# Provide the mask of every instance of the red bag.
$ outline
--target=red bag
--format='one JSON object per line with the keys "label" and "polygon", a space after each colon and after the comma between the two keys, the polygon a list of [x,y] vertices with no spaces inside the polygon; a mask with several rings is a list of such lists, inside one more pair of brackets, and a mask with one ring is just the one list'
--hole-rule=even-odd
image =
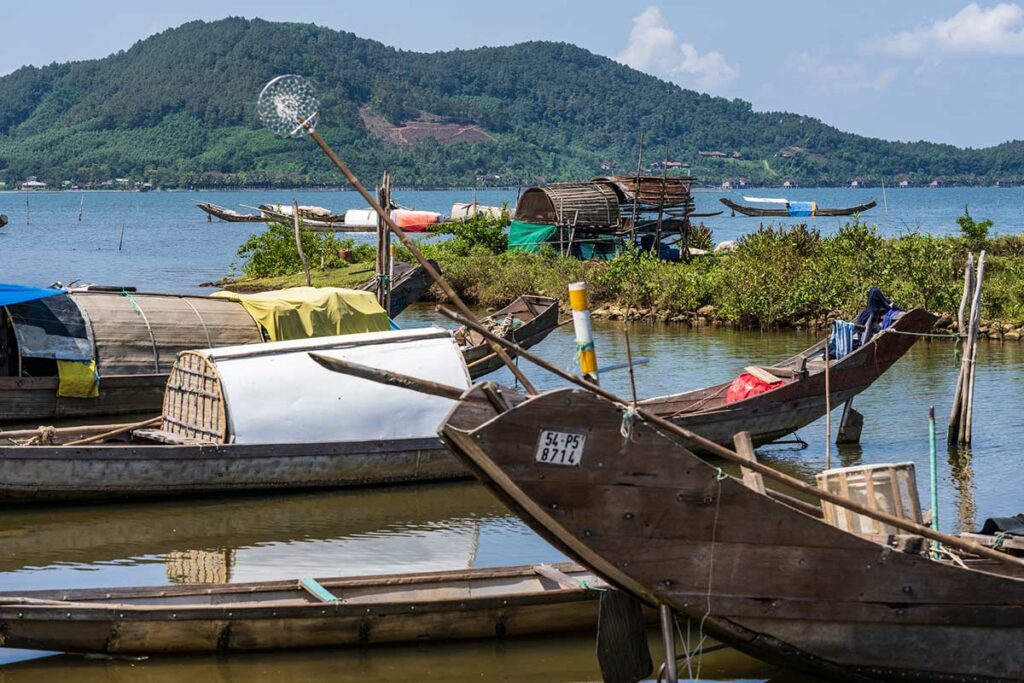
{"label": "red bag", "polygon": [[743,400],[769,391],[778,387],[782,382],[781,378],[778,382],[770,383],[766,382],[748,373],[742,373],[733,381],[727,393],[725,403],[729,404]]}

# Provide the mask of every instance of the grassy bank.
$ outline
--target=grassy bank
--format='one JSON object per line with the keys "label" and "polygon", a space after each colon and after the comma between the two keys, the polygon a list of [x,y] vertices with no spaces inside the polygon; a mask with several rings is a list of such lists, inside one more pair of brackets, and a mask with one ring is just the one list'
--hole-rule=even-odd
{"label": "grassy bank", "polygon": [[[696,258],[689,264],[664,262],[643,253],[627,252],[609,261],[584,261],[560,257],[549,249],[537,254],[506,252],[501,224],[480,221],[452,230],[446,239],[433,239],[422,245],[426,255],[437,260],[455,289],[469,302],[487,306],[502,306],[520,294],[532,292],[565,298],[569,282],[587,280],[596,314],[614,318],[649,318],[694,324],[731,324],[745,326],[818,326],[831,317],[851,317],[862,308],[867,289],[877,285],[903,309],[920,306],[942,314],[954,314],[960,302],[966,253],[984,248],[988,251],[982,310],[991,336],[1024,335],[1024,239],[1020,236],[988,237],[989,222],[977,222],[965,216],[960,218],[962,235],[943,237],[914,233],[882,238],[874,227],[858,222],[850,223],[830,237],[801,226],[783,228],[767,227],[740,239],[734,252]],[[300,284],[299,267],[290,231],[261,234],[242,256],[249,285],[272,287]],[[314,263],[324,262],[313,284],[352,285],[350,273],[372,267],[372,251],[358,248],[361,267],[338,262],[337,250],[353,249],[347,241],[312,235]],[[253,254],[275,253],[275,259],[254,260]]]}

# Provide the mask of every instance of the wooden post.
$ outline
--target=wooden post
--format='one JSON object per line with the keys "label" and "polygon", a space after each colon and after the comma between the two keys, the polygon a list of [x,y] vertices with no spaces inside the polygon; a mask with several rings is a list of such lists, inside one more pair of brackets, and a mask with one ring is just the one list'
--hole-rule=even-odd
{"label": "wooden post", "polygon": [[[78,221],[81,222],[83,214],[84,208],[84,193],[80,200],[80,205],[78,215]],[[210,214],[207,214],[208,219],[211,218]]]}
{"label": "wooden post", "polygon": [[972,310],[975,320],[973,328],[974,337],[972,346],[966,394],[966,410],[963,422],[963,437],[961,441],[964,445],[970,445],[972,440],[973,412],[976,366],[978,339],[981,311],[983,282],[985,259],[985,253],[983,249],[979,255],[974,298],[974,303]]}
{"label": "wooden post", "polygon": [[[734,444],[738,455],[746,460],[756,462],[757,458],[750,434],[751,433],[745,431],[734,434]],[[762,475],[741,465],[742,480],[747,487],[764,494],[766,491]]]}
{"label": "wooden post", "polygon": [[636,174],[636,182],[634,198],[632,209],[631,229],[633,241],[635,245],[637,230],[638,197],[640,192],[640,177],[642,166],[644,134],[645,133],[641,132],[639,141],[638,160]]}
{"label": "wooden post", "polygon": [[123,224],[120,231],[119,240],[118,251],[120,252],[122,250],[123,242],[124,230],[125,228]]}
{"label": "wooden post", "polygon": [[31,218],[30,199],[26,196],[26,224],[31,224]]}
{"label": "wooden post", "polygon": [[298,253],[303,269],[305,276],[306,285],[311,287],[311,279],[308,265],[301,241],[301,234],[300,230],[301,222],[298,209],[297,200],[293,199],[292,206],[295,239]]}
{"label": "wooden post", "polygon": [[973,300],[974,278],[974,258],[973,253],[969,253],[964,272],[964,288],[957,316],[957,332],[961,340],[961,362],[947,427],[947,443],[951,445],[957,443],[959,439],[959,427],[962,414],[962,403],[961,398],[967,373],[967,365],[969,357],[968,341],[969,335],[968,325],[965,318],[968,302]]}
{"label": "wooden post", "polygon": [[[391,231],[382,216],[377,216],[377,256],[376,261],[377,299],[382,308],[390,314],[390,298],[391,292],[392,256],[390,246]],[[377,201],[385,211],[390,211],[393,207],[391,198],[390,177],[389,173],[385,172],[377,189]]]}

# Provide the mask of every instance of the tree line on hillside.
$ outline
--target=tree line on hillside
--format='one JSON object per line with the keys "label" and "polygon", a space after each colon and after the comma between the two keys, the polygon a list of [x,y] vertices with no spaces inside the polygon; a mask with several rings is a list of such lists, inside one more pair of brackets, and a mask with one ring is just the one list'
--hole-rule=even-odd
{"label": "tree line on hillside", "polygon": [[[940,178],[949,183],[984,184],[1024,178],[1024,143],[1014,142],[979,150],[923,142],[895,143],[844,133],[807,116],[754,112],[750,104],[689,91],[568,44],[543,42],[426,54],[400,50],[347,33],[309,25],[232,18],[214,22],[194,22],[157,34],[104,59],[22,68],[0,79],[0,178],[11,184],[32,175],[51,182],[67,179],[86,184],[122,175],[164,186],[200,185],[217,186],[338,184],[338,176],[311,144],[275,139],[260,129],[253,111],[261,85],[277,74],[302,73],[317,83],[323,103],[323,132],[362,176],[374,177],[387,168],[404,186],[511,185],[629,171],[635,168],[638,136],[645,132],[648,162],[668,157],[688,163],[691,171],[709,181],[743,177],[749,184],[847,184],[854,176],[877,182],[905,178],[917,184]],[[427,114],[432,120],[481,126],[494,141],[445,145],[433,140],[406,147],[371,136],[359,111],[364,110],[396,126]],[[709,150],[724,152],[724,159],[699,155]]]}

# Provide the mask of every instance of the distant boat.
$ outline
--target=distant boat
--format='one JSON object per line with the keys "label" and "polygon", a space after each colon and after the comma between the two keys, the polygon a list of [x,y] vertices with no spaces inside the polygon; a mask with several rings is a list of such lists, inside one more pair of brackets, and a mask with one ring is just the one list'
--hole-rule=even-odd
{"label": "distant boat", "polygon": [[876,201],[872,200],[868,203],[846,208],[822,208],[812,201],[792,201],[782,198],[767,198],[743,197],[744,201],[758,203],[779,205],[783,208],[760,208],[741,205],[726,198],[719,199],[725,206],[746,216],[769,217],[801,217],[824,216],[848,216],[864,212],[876,206]]}
{"label": "distant boat", "polygon": [[2,228],[7,225],[8,221],[8,217],[4,214],[0,214],[0,228]]}
{"label": "distant boat", "polygon": [[209,216],[214,217],[227,222],[264,222],[264,216],[256,214],[245,214],[210,203],[204,202],[197,202],[197,206]]}

